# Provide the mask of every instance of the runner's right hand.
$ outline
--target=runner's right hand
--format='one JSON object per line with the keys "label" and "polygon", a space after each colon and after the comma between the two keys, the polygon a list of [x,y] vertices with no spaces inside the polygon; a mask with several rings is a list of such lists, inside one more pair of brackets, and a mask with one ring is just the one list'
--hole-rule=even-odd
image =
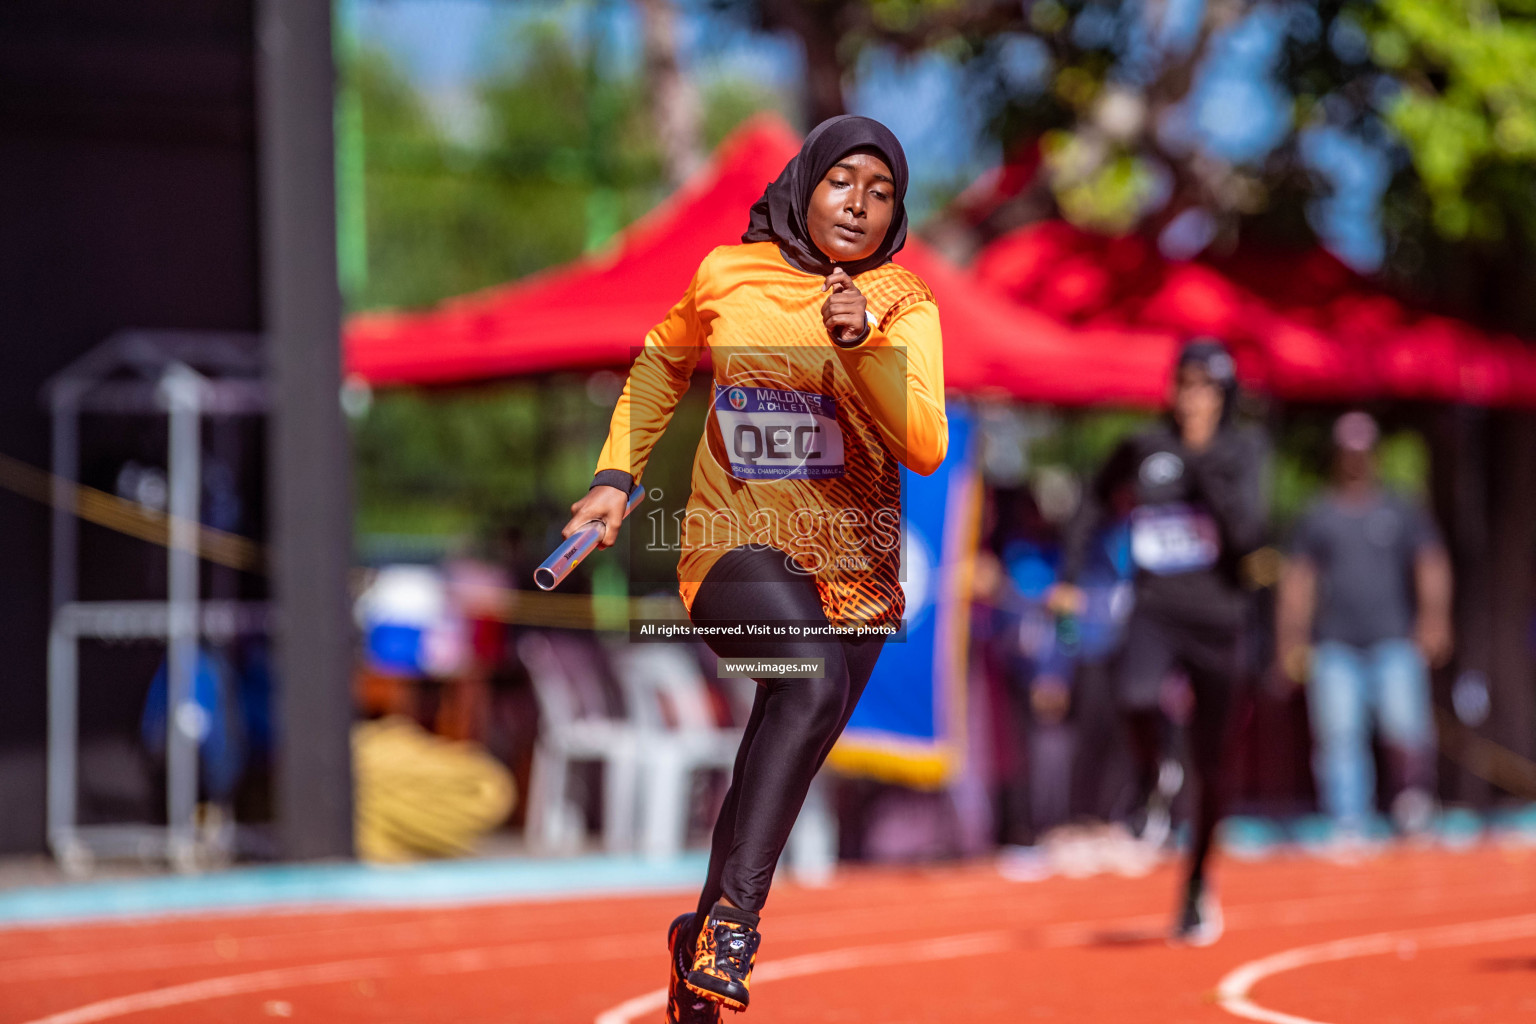
{"label": "runner's right hand", "polygon": [[609,547],[616,542],[619,529],[625,517],[628,495],[621,489],[606,485],[593,486],[580,500],[571,505],[572,517],[561,533],[563,538],[569,538],[573,533],[594,520],[602,521],[605,526],[604,534],[598,545],[600,549]]}
{"label": "runner's right hand", "polygon": [[823,290],[832,292],[823,304],[821,312],[828,333],[835,339],[847,343],[865,333],[868,329],[866,300],[844,268],[836,267],[830,275],[825,278]]}

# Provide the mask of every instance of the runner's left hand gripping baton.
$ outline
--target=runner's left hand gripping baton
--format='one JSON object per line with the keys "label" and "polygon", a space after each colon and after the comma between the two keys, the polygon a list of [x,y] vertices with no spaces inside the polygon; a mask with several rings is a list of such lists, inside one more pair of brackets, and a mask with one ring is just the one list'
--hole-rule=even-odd
{"label": "runner's left hand gripping baton", "polygon": [[[534,572],[535,584],[541,589],[547,591],[557,587],[581,561],[596,548],[606,529],[602,520],[592,520],[566,538]],[[631,489],[625,509],[625,517],[640,503],[644,495],[644,487],[638,483]]]}

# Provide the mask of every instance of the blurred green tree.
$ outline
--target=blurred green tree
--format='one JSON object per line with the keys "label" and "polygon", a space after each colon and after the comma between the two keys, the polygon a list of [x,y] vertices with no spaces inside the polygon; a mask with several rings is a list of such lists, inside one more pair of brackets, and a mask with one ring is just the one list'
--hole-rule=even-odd
{"label": "blurred green tree", "polygon": [[367,212],[368,269],[365,287],[348,300],[352,308],[423,305],[454,295],[505,282],[570,259],[605,242],[618,228],[654,205],[664,192],[661,161],[647,123],[645,94],[635,78],[612,79],[593,70],[603,54],[578,52],[577,43],[554,25],[540,23],[509,47],[504,69],[480,84],[452,124],[381,54],[364,50],[345,73],[359,100],[365,156],[364,201]]}
{"label": "blurred green tree", "polygon": [[[946,53],[971,76],[995,137],[1011,152],[1036,148],[1045,169],[1031,190],[975,227],[969,248],[1043,211],[1107,233],[1160,233],[1178,222],[1181,249],[1231,249],[1244,234],[1264,244],[1310,245],[1320,208],[1340,187],[1307,158],[1307,148],[1325,133],[1394,168],[1380,211],[1385,276],[1417,299],[1483,322],[1536,332],[1536,113],[1536,1],[1524,0],[1321,0],[1317,2],[1035,0],[708,0],[756,27],[792,33],[803,43],[807,61],[805,108],[810,123],[844,111],[844,93],[866,48]],[[1212,101],[1242,107],[1260,141],[1234,149],[1210,145],[1197,126]],[[1234,56],[1233,33],[1244,33],[1244,48]]]}
{"label": "blurred green tree", "polygon": [[[644,71],[620,72],[599,31],[576,31],[552,19],[534,22],[504,47],[497,67],[447,110],[442,97],[427,96],[380,49],[342,47],[339,131],[355,133],[362,174],[347,166],[346,138],[342,144],[343,207],[364,211],[365,264],[344,275],[349,310],[421,307],[566,262],[600,246],[667,195],[679,165],[652,126],[667,111],[655,104]],[[534,540],[563,524],[566,505],[586,487],[596,451],[616,392],[580,373],[450,390],[394,389],[376,395],[353,424],[359,534],[365,538],[436,537],[438,546],[491,537],[508,521],[526,522]],[[702,86],[696,131],[710,147],[754,111],[785,106],[785,99],[755,82],[725,76]],[[654,51],[664,51],[664,38],[650,42]]]}
{"label": "blurred green tree", "polygon": [[1339,18],[1360,25],[1369,38],[1371,66],[1380,76],[1375,86],[1376,109],[1409,155],[1384,203],[1384,225],[1395,250],[1389,267],[1408,287],[1442,301],[1463,315],[1536,334],[1536,77],[1536,4],[1526,0],[1414,0],[1385,0],[1379,5],[1350,5]]}

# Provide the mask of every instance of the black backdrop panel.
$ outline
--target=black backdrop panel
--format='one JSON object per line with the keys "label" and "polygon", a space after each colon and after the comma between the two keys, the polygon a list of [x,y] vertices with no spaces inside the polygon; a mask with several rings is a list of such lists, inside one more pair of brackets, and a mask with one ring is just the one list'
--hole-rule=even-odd
{"label": "black backdrop panel", "polygon": [[[43,467],[49,462],[49,424],[37,397],[44,380],[118,329],[130,327],[253,330],[260,328],[254,18],[250,0],[9,0],[0,5],[0,452]],[[44,846],[42,772],[48,596],[48,513],[43,506],[0,490],[0,852],[41,850]]]}

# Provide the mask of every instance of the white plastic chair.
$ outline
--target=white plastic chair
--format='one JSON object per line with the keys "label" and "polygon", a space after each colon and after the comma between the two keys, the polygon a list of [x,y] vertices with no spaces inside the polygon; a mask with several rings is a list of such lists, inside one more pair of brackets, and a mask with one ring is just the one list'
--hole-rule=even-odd
{"label": "white plastic chair", "polygon": [[[640,849],[647,858],[664,859],[678,855],[685,843],[691,785],[694,773],[705,769],[732,770],[743,728],[718,726],[709,696],[709,685],[697,661],[685,645],[642,643],[611,647],[610,660],[636,728],[640,799]],[[825,780],[818,774],[792,830],[785,851],[786,866],[801,885],[826,885],[835,869],[837,839],[835,818]],[[737,719],[744,722],[750,711],[757,684],[747,679],[722,680]]]}
{"label": "white plastic chair", "polygon": [[527,835],[531,847],[540,852],[564,852],[579,846],[582,833],[580,812],[568,799],[568,773],[574,763],[598,762],[603,765],[603,843],[608,852],[622,852],[632,847],[635,825],[639,731],[630,721],[613,716],[606,708],[592,650],[578,652],[579,641],[533,632],[518,639],[518,652],[529,673],[541,717],[528,793]]}
{"label": "white plastic chair", "polygon": [[743,730],[718,725],[711,707],[707,683],[696,660],[684,645],[637,643],[615,647],[610,658],[637,727],[641,798],[640,850],[649,858],[662,859],[676,856],[683,847],[687,825],[690,784],[695,771],[732,768]]}

